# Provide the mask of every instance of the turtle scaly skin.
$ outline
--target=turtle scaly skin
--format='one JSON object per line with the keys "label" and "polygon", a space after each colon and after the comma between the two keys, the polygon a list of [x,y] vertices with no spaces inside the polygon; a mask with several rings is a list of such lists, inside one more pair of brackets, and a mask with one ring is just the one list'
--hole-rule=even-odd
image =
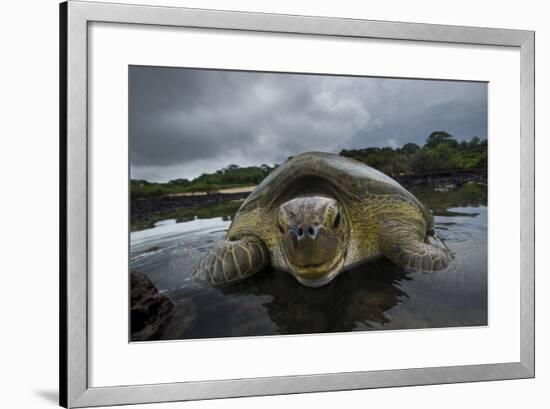
{"label": "turtle scaly skin", "polygon": [[383,256],[405,269],[431,272],[446,268],[453,256],[446,247],[433,244],[433,216],[414,196],[395,181],[382,173],[358,161],[332,154],[313,152],[295,156],[273,171],[249,196],[238,211],[223,241],[217,243],[201,262],[195,272],[196,277],[216,285],[232,283],[243,279],[269,266],[291,273],[302,285],[316,287],[327,284],[340,273],[355,266]]}
{"label": "turtle scaly skin", "polygon": [[228,284],[232,282],[239,281],[257,272],[269,265],[269,256],[266,248],[261,241],[252,236],[238,240],[224,241],[215,246],[211,249],[206,257],[202,259],[196,272],[197,278],[216,284]]}

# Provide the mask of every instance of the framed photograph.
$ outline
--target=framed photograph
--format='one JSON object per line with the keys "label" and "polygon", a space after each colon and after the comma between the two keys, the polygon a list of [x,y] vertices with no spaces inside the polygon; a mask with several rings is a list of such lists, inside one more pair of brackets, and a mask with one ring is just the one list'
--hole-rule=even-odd
{"label": "framed photograph", "polygon": [[524,378],[534,377],[534,32],[528,31],[69,1],[60,5],[61,144],[60,405],[82,407]]}

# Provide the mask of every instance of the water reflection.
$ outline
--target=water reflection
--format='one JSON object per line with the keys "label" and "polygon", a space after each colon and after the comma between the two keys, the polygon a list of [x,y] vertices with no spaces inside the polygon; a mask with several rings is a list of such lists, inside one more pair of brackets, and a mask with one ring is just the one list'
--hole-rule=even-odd
{"label": "water reflection", "polygon": [[167,339],[251,335],[280,334],[295,334],[350,331],[356,329],[359,323],[372,327],[387,324],[390,320],[384,313],[408,296],[399,287],[399,281],[407,279],[404,273],[385,260],[381,260],[369,265],[370,274],[360,271],[363,267],[343,274],[327,286],[320,289],[307,288],[297,283],[293,277],[283,272],[269,270],[231,287],[216,289],[199,286],[192,288],[183,288],[166,293],[177,305],[183,304],[187,310],[192,299],[196,304],[193,312],[197,315],[192,325],[183,326],[176,322],[168,328],[162,338]]}
{"label": "water reflection", "polygon": [[487,206],[487,185],[473,182],[469,182],[457,187],[453,185],[435,187],[423,185],[419,185],[409,188],[410,192],[414,194],[427,207],[437,216],[449,215],[449,208],[464,207],[474,207]]}
{"label": "water reflection", "polygon": [[172,300],[174,307],[166,330],[155,339],[185,339],[280,334],[295,334],[365,330],[419,328],[480,325],[487,325],[487,229],[486,186],[467,183],[458,189],[435,190],[426,188],[418,188],[414,194],[436,211],[436,232],[457,255],[448,271],[434,274],[416,273],[407,274],[384,258],[343,273],[327,286],[317,289],[307,288],[297,283],[293,277],[284,272],[267,270],[240,283],[224,288],[217,288],[201,285],[188,279],[188,273],[194,264],[215,241],[222,238],[229,224],[221,218],[200,220],[184,223],[165,224],[156,228],[132,234],[131,268],[145,272],[161,292]]}

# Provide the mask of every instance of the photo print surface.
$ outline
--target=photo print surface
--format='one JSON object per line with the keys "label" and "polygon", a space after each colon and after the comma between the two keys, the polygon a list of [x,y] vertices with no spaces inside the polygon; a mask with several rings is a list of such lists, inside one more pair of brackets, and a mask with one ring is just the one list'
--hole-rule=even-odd
{"label": "photo print surface", "polygon": [[166,340],[476,326],[487,326],[487,227],[488,83],[478,82],[262,72],[145,66],[129,66],[130,226],[130,341]]}

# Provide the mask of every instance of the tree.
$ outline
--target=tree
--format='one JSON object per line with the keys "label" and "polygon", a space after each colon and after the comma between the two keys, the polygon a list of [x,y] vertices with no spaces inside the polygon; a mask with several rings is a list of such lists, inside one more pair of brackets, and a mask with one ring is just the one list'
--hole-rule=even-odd
{"label": "tree", "polygon": [[426,140],[425,148],[434,148],[438,145],[442,143],[454,141],[456,145],[456,142],[450,134],[444,131],[435,131],[430,134]]}
{"label": "tree", "polygon": [[476,136],[474,136],[469,142],[469,146],[474,147],[479,145],[480,143],[480,138]]}
{"label": "tree", "polygon": [[[406,174],[418,174],[431,172],[487,168],[487,140],[474,137],[468,141],[457,142],[449,133],[442,131],[431,132],[426,140],[426,144],[422,147],[414,143],[407,143],[403,147],[395,149],[390,147],[372,147],[357,149],[342,149],[339,155],[351,158],[366,164],[391,176],[398,176]],[[132,200],[136,198],[188,192],[214,192],[224,188],[253,185],[259,183],[280,165],[276,164],[272,166],[265,164],[257,166],[241,167],[235,164],[231,164],[213,173],[205,173],[191,180],[181,178],[172,180],[167,183],[158,183],[135,179],[131,179],[131,194]]]}
{"label": "tree", "polygon": [[425,149],[421,149],[416,152],[410,156],[409,162],[411,168],[414,173],[422,173],[426,172],[430,170],[430,159]]}
{"label": "tree", "polygon": [[168,183],[168,184],[173,185],[185,186],[189,185],[190,181],[187,179],[181,178],[177,178],[179,179],[170,180]]}
{"label": "tree", "polygon": [[413,143],[407,143],[401,148],[401,152],[407,155],[410,155],[416,152],[421,149],[417,144]]}

